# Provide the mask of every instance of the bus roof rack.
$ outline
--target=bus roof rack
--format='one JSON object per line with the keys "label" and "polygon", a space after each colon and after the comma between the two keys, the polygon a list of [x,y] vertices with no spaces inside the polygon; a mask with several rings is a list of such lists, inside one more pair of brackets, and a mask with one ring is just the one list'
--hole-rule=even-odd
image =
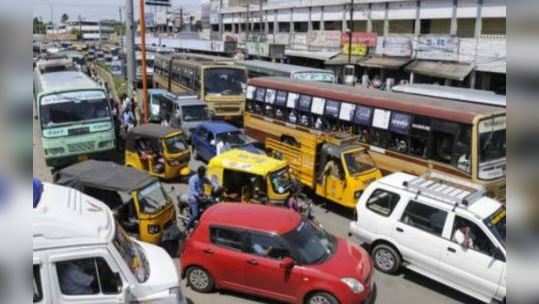
{"label": "bus roof rack", "polygon": [[417,196],[422,195],[447,203],[452,204],[454,207],[461,206],[467,207],[482,197],[486,195],[486,191],[483,186],[464,180],[435,172],[429,171],[423,175],[402,183],[407,190],[415,192]]}

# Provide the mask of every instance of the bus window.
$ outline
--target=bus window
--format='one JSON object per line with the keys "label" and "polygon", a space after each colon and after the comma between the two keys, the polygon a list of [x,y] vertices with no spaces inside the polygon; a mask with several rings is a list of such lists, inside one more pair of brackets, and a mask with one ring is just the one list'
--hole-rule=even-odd
{"label": "bus window", "polygon": [[458,134],[459,126],[458,124],[432,119],[432,159],[448,164],[456,164],[456,160],[454,158],[453,149],[455,145],[456,135]]}
{"label": "bus window", "polygon": [[409,131],[411,119],[411,115],[405,114],[406,113],[392,112],[389,128],[392,136],[389,148],[396,151],[403,153],[408,153],[410,144],[409,135]]}
{"label": "bus window", "polygon": [[471,158],[470,160],[471,152],[471,133],[472,129],[471,126],[467,126],[461,125],[459,135],[457,139],[457,143],[455,147],[455,151],[456,157],[455,156],[456,164],[457,168],[468,173],[471,173]]}
{"label": "bus window", "polygon": [[391,135],[389,131],[375,128],[371,128],[368,136],[369,144],[383,148],[389,148],[391,140]]}
{"label": "bus window", "polygon": [[410,130],[410,146],[409,151],[412,155],[421,157],[422,158],[426,158],[429,156],[430,136],[431,125],[430,119],[425,117],[419,116],[415,116],[411,125]]}

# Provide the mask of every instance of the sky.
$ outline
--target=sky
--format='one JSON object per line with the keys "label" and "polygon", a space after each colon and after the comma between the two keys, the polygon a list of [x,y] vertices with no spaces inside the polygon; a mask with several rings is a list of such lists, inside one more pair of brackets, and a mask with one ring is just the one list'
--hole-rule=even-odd
{"label": "sky", "polygon": [[[51,11],[54,16],[54,21],[58,22],[63,13],[67,13],[71,20],[76,20],[80,14],[82,20],[119,19],[119,6],[125,11],[125,6],[126,0],[33,0],[33,16],[41,17],[46,22],[50,21]],[[206,1],[200,0],[171,0],[172,6],[177,7],[181,6],[189,10],[200,10],[200,4]],[[136,17],[138,14],[138,0],[132,0],[134,3]]]}

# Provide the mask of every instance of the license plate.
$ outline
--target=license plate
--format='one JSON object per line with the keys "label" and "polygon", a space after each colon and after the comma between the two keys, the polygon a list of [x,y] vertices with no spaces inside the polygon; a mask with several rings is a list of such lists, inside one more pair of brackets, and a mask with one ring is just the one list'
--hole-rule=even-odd
{"label": "license plate", "polygon": [[79,157],[78,155],[78,160],[81,161],[88,160],[88,156],[86,155],[80,155]]}

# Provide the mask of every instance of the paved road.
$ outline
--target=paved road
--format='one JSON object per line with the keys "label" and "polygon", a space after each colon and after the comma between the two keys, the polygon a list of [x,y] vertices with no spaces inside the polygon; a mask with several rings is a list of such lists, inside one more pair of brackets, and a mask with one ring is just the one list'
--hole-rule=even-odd
{"label": "paved road", "polygon": [[[403,271],[400,275],[394,276],[387,275],[379,272],[375,274],[375,281],[378,287],[378,295],[376,303],[382,304],[405,303],[445,303],[449,304],[458,303],[469,303],[478,304],[473,299],[422,276],[409,271]],[[340,237],[348,239],[348,226],[351,216],[349,211],[330,205],[327,210],[315,205],[314,215],[328,231]],[[184,279],[182,286],[185,293],[192,303],[230,304],[274,303],[274,302],[229,292],[220,292],[209,294],[199,294],[186,287]],[[34,121],[34,160],[33,164],[34,176],[38,177],[45,181],[51,181],[50,171],[45,164],[39,136],[39,124]],[[168,188],[174,187],[177,194],[184,192],[186,188],[186,184],[166,184]],[[201,163],[193,160],[190,165],[195,170]]]}

